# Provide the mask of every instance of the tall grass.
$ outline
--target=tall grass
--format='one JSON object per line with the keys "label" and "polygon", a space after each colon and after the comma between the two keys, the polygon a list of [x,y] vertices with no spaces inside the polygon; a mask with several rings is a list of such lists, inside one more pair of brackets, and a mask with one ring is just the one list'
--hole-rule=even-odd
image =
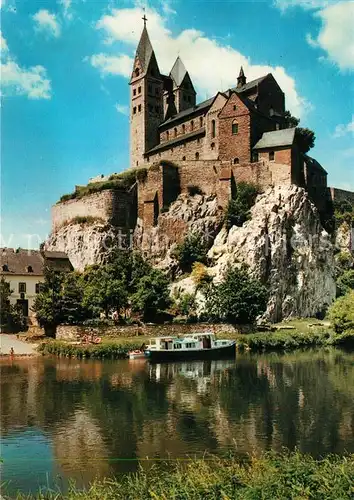
{"label": "tall grass", "polygon": [[260,458],[253,458],[243,463],[234,458],[226,459],[215,458],[175,462],[174,465],[165,467],[155,466],[148,470],[141,470],[136,474],[125,475],[118,478],[95,481],[84,491],[71,487],[68,493],[39,493],[34,496],[17,495],[18,499],[52,499],[125,500],[195,500],[199,499],[208,500],[261,500],[292,499],[303,500],[307,499],[322,500],[345,500],[354,498],[354,454],[343,457],[333,455],[321,460],[316,460],[308,455],[285,452],[281,454],[266,454]]}
{"label": "tall grass", "polygon": [[122,359],[126,358],[129,351],[140,348],[142,341],[133,343],[132,342],[120,343],[109,342],[96,345],[75,345],[64,342],[54,341],[43,343],[38,347],[38,351],[44,355],[53,355],[67,357],[82,358],[105,359]]}

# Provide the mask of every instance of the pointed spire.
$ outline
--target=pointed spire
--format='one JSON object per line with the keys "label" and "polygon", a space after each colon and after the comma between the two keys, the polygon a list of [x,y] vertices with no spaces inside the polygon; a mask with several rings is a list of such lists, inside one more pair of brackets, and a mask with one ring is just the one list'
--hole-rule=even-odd
{"label": "pointed spire", "polygon": [[241,66],[239,75],[237,79],[237,88],[239,88],[245,85],[246,85],[246,77],[244,73],[243,67]]}
{"label": "pointed spire", "polygon": [[178,56],[174,64],[170,73],[170,76],[173,80],[176,86],[179,87],[182,83],[187,71],[180,57]]}
{"label": "pointed spire", "polygon": [[144,21],[144,26],[139,43],[137,48],[136,55],[138,58],[144,72],[146,71],[152,55],[153,53],[153,49],[149,37],[146,26],[146,17]]}

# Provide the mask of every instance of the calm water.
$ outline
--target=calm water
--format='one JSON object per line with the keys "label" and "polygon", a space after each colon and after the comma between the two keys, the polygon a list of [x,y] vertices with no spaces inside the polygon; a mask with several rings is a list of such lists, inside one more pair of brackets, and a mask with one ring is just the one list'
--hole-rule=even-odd
{"label": "calm water", "polygon": [[129,361],[83,361],[39,358],[0,363],[2,444],[0,454],[3,459],[2,480],[8,482],[7,491],[13,495],[16,490],[33,491],[40,487],[52,487],[55,482],[65,488],[69,479],[75,479],[78,485],[84,485],[94,478],[135,470],[143,459],[178,458],[202,454],[206,451],[223,454],[229,451],[242,456],[250,452],[258,453],[264,450],[296,447],[317,456],[332,452],[354,451],[354,354],[335,350],[276,355],[239,355],[236,360],[197,362],[151,365],[143,360]]}

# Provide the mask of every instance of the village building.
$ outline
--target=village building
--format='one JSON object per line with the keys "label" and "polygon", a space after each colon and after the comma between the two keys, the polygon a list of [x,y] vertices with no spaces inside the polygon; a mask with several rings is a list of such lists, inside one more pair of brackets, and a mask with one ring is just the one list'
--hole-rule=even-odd
{"label": "village building", "polygon": [[25,317],[29,319],[34,319],[34,313],[32,309],[35,298],[41,289],[41,285],[44,281],[44,271],[46,266],[57,271],[71,271],[73,268],[67,255],[62,252],[55,252],[41,251],[29,249],[24,249],[0,248],[0,275],[9,285],[11,291],[10,304],[21,306]]}

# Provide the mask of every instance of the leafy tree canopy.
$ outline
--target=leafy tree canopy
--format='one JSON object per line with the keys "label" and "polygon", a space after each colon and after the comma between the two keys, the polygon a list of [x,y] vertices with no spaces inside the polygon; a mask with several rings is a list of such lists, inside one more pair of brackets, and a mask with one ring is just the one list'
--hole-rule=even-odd
{"label": "leafy tree canopy", "polygon": [[298,127],[301,120],[291,115],[290,111],[285,112],[286,127],[289,128],[297,127],[296,134],[298,144],[299,148],[302,153],[307,153],[310,149],[314,147],[316,136],[315,138],[315,134],[311,129]]}
{"label": "leafy tree canopy", "polygon": [[175,248],[174,256],[177,260],[181,269],[186,272],[191,272],[193,264],[196,262],[205,263],[207,262],[207,256],[208,248],[207,244],[204,239],[203,235],[193,232],[188,234],[184,241]]}
{"label": "leafy tree canopy", "polygon": [[328,316],[334,328],[337,333],[342,333],[349,330],[354,330],[354,291],[350,291],[350,292],[336,300],[329,309]]}

